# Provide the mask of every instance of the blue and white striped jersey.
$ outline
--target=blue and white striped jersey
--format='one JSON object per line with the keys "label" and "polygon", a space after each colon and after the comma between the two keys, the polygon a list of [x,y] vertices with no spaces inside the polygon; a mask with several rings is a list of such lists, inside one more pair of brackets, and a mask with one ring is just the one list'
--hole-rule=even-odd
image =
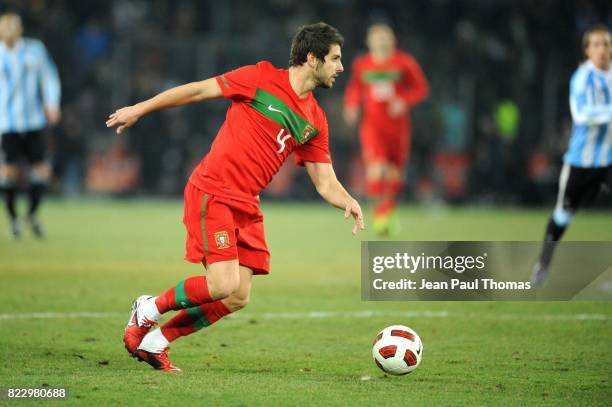
{"label": "blue and white striped jersey", "polygon": [[572,166],[587,168],[605,167],[612,164],[612,66],[606,71],[599,70],[591,61],[587,61],[580,65],[571,78],[570,87],[570,107],[573,120],[573,126],[568,149],[564,156],[564,161]]}
{"label": "blue and white striped jersey", "polygon": [[49,56],[45,47],[39,40],[27,38],[20,38],[12,48],[8,48],[5,43],[0,41],[0,134],[12,132],[23,132],[39,130],[45,127],[46,120],[43,110],[43,106],[52,106],[59,107],[61,93],[60,83],[55,64]]}

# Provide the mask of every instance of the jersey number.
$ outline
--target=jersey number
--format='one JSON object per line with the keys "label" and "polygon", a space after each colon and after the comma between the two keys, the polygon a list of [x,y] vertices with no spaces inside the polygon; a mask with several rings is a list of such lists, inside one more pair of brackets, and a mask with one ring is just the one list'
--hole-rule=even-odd
{"label": "jersey number", "polygon": [[395,96],[395,87],[394,83],[390,82],[384,82],[376,82],[371,85],[371,93],[372,99],[378,102],[383,102],[387,101],[391,99]]}
{"label": "jersey number", "polygon": [[277,153],[280,154],[285,150],[286,144],[285,146],[286,141],[292,137],[290,133],[286,133],[283,137],[283,132],[284,134],[285,130],[284,128],[281,128],[278,134],[276,139],[280,146],[279,151],[278,149]]}

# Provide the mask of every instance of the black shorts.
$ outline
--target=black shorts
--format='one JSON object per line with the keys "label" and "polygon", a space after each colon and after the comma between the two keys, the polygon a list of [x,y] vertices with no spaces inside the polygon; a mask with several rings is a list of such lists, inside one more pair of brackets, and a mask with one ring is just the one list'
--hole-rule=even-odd
{"label": "black shorts", "polygon": [[31,165],[32,164],[39,163],[44,161],[46,153],[46,146],[44,134],[43,130],[20,133],[6,133],[1,135],[2,143],[2,149],[5,155],[5,162],[8,164],[14,164],[18,162],[21,157],[25,157]]}
{"label": "black shorts", "polygon": [[586,168],[574,167],[564,163],[559,180],[559,191],[557,203],[557,207],[567,210],[576,211],[579,207],[591,203],[597,196],[601,189],[605,185],[612,192],[612,166],[597,168]]}

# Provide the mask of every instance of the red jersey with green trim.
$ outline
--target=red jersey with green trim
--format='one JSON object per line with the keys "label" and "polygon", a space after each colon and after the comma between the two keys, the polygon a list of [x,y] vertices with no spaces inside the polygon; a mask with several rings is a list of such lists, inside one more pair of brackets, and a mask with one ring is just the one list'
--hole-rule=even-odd
{"label": "red jersey with green trim", "polygon": [[384,62],[377,62],[368,54],[356,58],[351,69],[351,75],[345,93],[345,105],[352,106],[363,105],[362,126],[391,131],[398,128],[403,128],[408,122],[408,115],[404,114],[393,118],[389,113],[389,102],[396,97],[403,99],[409,107],[416,105],[428,96],[428,83],[420,67],[414,58],[405,52],[397,50]]}
{"label": "red jersey with green trim", "polygon": [[290,85],[288,69],[278,69],[265,60],[254,65],[245,66],[216,77],[224,97],[232,100],[224,122],[212,144],[210,151],[191,174],[190,181],[199,188],[213,194],[249,202],[258,202],[258,195],[268,184],[290,154],[293,153],[297,164],[302,166],[305,161],[331,163],[328,139],[328,127],[325,113],[319,106],[311,92],[301,100]]}

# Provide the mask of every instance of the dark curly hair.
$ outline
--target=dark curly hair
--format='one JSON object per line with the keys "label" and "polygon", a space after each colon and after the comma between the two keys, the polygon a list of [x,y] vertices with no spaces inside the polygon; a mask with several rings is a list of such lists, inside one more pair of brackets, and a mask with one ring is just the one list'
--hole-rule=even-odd
{"label": "dark curly hair", "polygon": [[331,45],[338,44],[341,48],[344,42],[344,38],[337,29],[323,22],[301,26],[293,39],[291,49],[289,61],[289,66],[299,66],[306,62],[308,53],[312,53],[318,60],[324,61],[324,57],[328,54]]}

